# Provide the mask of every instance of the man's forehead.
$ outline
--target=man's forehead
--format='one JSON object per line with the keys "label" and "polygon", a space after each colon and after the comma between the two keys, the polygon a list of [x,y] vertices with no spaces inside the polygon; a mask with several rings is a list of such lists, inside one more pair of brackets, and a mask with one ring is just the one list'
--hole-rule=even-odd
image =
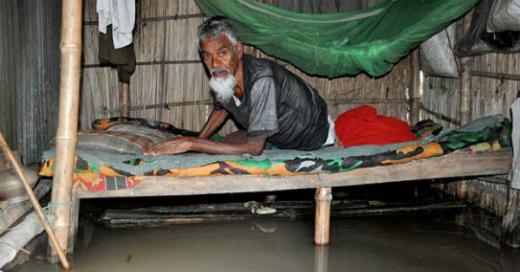
{"label": "man's forehead", "polygon": [[201,48],[202,50],[206,49],[215,48],[217,49],[223,47],[231,47],[232,45],[231,41],[230,40],[226,35],[222,34],[217,37],[208,37],[207,39],[203,40],[201,44]]}

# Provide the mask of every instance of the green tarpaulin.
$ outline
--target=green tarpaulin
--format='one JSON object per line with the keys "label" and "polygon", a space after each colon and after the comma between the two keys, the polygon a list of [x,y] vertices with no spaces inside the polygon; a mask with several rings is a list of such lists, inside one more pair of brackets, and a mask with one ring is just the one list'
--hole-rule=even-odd
{"label": "green tarpaulin", "polygon": [[232,19],[238,27],[241,39],[247,44],[253,45],[267,53],[291,63],[310,74],[331,77],[356,74],[364,71],[373,76],[380,76],[388,72],[396,62],[421,42],[446,27],[476,4],[479,0],[386,0],[370,8],[356,12],[329,14],[308,14],[292,12],[252,0],[194,0],[207,17],[219,15]]}

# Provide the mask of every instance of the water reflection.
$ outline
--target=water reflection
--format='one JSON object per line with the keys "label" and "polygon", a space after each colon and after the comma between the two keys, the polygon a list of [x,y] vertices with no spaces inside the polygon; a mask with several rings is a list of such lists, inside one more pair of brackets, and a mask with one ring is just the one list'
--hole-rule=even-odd
{"label": "water reflection", "polygon": [[314,272],[328,272],[329,260],[329,247],[327,246],[315,246],[314,249]]}

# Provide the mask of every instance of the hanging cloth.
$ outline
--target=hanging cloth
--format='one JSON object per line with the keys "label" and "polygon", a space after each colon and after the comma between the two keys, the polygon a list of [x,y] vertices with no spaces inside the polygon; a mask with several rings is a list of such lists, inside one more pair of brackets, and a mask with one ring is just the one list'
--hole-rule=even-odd
{"label": "hanging cloth", "polygon": [[114,46],[115,50],[124,47],[132,43],[133,39],[132,34],[135,22],[135,0],[97,0],[96,7],[99,20],[99,31],[104,34],[107,34],[107,27],[112,24],[112,33]]}
{"label": "hanging cloth", "polygon": [[134,28],[135,20],[135,0],[97,0],[96,7],[99,20],[99,37],[98,56],[100,64],[112,66],[117,68],[119,81],[125,83],[130,83],[130,79],[135,70],[136,58],[133,43],[133,37],[132,33]]}
{"label": "hanging cloth", "polygon": [[288,61],[306,72],[313,75],[326,76],[331,78],[346,75],[354,75],[363,71],[373,76],[381,76],[388,72],[397,61],[420,43],[447,26],[475,5],[479,0],[385,0],[378,4],[364,10],[346,13],[324,14],[312,14],[296,13],[252,0],[194,0],[207,17],[220,15],[230,18],[238,28],[241,40],[281,59]]}

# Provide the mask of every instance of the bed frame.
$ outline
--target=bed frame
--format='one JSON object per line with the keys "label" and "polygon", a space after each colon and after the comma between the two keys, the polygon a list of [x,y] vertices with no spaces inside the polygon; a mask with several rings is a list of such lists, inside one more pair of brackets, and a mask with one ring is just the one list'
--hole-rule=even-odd
{"label": "bed frame", "polygon": [[511,170],[512,153],[510,149],[504,149],[499,151],[476,154],[465,151],[458,151],[444,156],[414,161],[408,163],[356,169],[345,173],[323,174],[310,174],[286,177],[274,176],[240,175],[231,175],[196,177],[172,177],[160,176],[148,177],[132,188],[117,190],[94,192],[86,191],[78,188],[73,190],[73,204],[70,229],[69,254],[73,251],[74,242],[77,231],[80,199],[128,197],[172,196],[256,192],[278,191],[316,188],[316,207],[314,243],[318,245],[326,245],[329,241],[330,206],[332,198],[331,187],[351,186],[417,180],[428,180],[442,178],[467,177],[506,174]]}

